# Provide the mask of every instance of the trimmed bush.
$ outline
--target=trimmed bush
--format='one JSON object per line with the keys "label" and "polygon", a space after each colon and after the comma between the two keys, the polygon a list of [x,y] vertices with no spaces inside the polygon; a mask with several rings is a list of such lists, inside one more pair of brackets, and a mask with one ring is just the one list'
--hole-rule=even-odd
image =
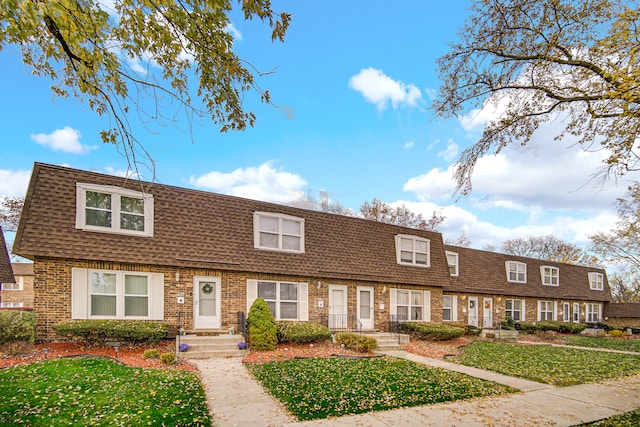
{"label": "trimmed bush", "polygon": [[537,325],[531,322],[525,322],[521,321],[519,322],[515,322],[515,326],[516,330],[518,330],[524,333],[532,334],[539,330],[538,329]]}
{"label": "trimmed bush", "polygon": [[560,333],[571,334],[577,334],[581,332],[589,326],[585,324],[572,323],[568,322],[548,321],[542,321],[537,323],[538,330],[545,331],[552,331]]}
{"label": "trimmed bush", "polygon": [[377,339],[363,335],[359,335],[354,333],[343,332],[335,335],[335,342],[339,344],[344,344],[345,348],[364,353],[373,351],[377,346]]}
{"label": "trimmed bush", "polygon": [[321,342],[331,339],[331,332],[328,327],[312,322],[288,321],[277,321],[277,332],[278,342],[300,343]]}
{"label": "trimmed bush", "polygon": [[170,364],[174,364],[175,362],[175,354],[170,352],[168,352],[160,355],[160,359],[163,363],[168,365]]}
{"label": "trimmed bush", "polygon": [[610,337],[619,338],[623,338],[629,335],[624,331],[619,330],[615,329],[617,330],[611,330],[609,331],[609,335]]}
{"label": "trimmed bush", "polygon": [[35,338],[35,333],[37,321],[37,314],[31,311],[13,310],[0,310],[0,345],[8,343],[21,341],[26,342],[33,342]]}
{"label": "trimmed bush", "polygon": [[143,354],[143,358],[149,359],[158,358],[159,356],[159,351],[156,349],[146,349]]}
{"label": "trimmed bush", "polygon": [[249,342],[251,349],[259,351],[267,351],[276,349],[277,341],[277,325],[267,303],[261,298],[257,298],[253,303],[251,307],[247,318]]}
{"label": "trimmed bush", "polygon": [[118,341],[128,344],[155,344],[167,336],[169,326],[165,323],[142,321],[110,320],[85,320],[60,323],[52,326],[52,329],[60,336],[68,339],[85,341],[91,345],[103,345],[110,341]]}
{"label": "trimmed bush", "polygon": [[472,325],[461,322],[448,322],[447,325],[456,327],[464,329],[464,335],[473,336],[477,336],[481,335],[482,329],[482,328]]}
{"label": "trimmed bush", "polygon": [[465,329],[459,327],[443,324],[439,324],[424,322],[408,322],[400,324],[400,330],[405,333],[410,334],[413,339],[429,341],[442,341],[455,339],[460,337],[465,333]]}

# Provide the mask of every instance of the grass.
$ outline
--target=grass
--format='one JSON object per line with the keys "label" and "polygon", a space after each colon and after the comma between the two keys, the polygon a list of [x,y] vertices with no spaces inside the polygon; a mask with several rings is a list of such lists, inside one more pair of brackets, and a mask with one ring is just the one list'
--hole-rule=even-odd
{"label": "grass", "polygon": [[580,427],[634,427],[640,425],[640,410],[638,410],[615,416],[602,420],[589,423],[580,424]]}
{"label": "grass", "polygon": [[622,339],[599,337],[567,336],[563,338],[566,342],[567,345],[594,348],[600,348],[636,352],[640,352],[640,340],[634,339]]}
{"label": "grass", "polygon": [[476,341],[472,345],[465,347],[462,355],[450,358],[450,361],[493,371],[508,375],[560,386],[566,386],[587,383],[591,383],[624,376],[640,372],[640,355],[634,355],[593,351],[540,345],[522,346],[488,342],[484,341]]}
{"label": "grass", "polygon": [[145,425],[212,426],[203,388],[197,375],[187,371],[132,368],[109,360],[80,358],[51,360],[8,368],[0,369],[0,426],[18,425],[41,426],[90,426],[99,425],[120,426]]}
{"label": "grass", "polygon": [[270,393],[285,404],[291,413],[301,420],[307,420],[397,408],[438,403],[484,396],[492,396],[517,391],[509,387],[457,373],[430,367],[406,360],[385,357],[356,359],[346,358],[316,358],[247,365],[250,371]]}

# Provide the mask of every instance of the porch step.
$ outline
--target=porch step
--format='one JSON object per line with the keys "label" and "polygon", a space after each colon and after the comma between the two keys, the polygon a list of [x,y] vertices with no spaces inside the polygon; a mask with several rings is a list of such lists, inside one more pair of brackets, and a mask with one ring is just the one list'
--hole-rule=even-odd
{"label": "porch step", "polygon": [[[245,341],[242,335],[237,335],[223,334],[215,336],[185,335],[176,337],[176,349],[179,358],[198,359],[228,357],[244,357],[248,351],[238,349],[238,343]],[[184,352],[179,352],[179,344],[188,344],[188,349]]]}
{"label": "porch step", "polygon": [[409,343],[409,336],[404,334],[395,334],[389,333],[379,332],[377,333],[368,333],[365,335],[375,338],[378,344],[375,350],[377,352],[381,352],[393,350],[397,350],[401,349],[401,346]]}

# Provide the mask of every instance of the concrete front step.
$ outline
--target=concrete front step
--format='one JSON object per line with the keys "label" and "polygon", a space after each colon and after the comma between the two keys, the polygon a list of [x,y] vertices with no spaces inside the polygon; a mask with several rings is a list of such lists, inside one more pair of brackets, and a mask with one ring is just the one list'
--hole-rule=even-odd
{"label": "concrete front step", "polygon": [[[244,357],[248,351],[238,349],[238,343],[245,341],[242,335],[238,335],[222,334],[224,335],[212,336],[186,335],[176,337],[176,348],[178,351],[178,357],[194,359],[199,359],[221,357]],[[182,344],[188,344],[188,349],[184,352],[180,352],[178,346]]]}
{"label": "concrete front step", "polygon": [[409,336],[404,334],[378,333],[368,333],[365,335],[375,338],[378,344],[375,351],[384,351],[397,350],[401,349],[401,346],[407,344],[409,341]]}

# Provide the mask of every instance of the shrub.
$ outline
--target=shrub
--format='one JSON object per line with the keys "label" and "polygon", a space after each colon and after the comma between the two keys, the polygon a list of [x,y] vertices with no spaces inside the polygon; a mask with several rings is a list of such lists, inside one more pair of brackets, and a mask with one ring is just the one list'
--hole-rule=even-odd
{"label": "shrub", "polygon": [[377,347],[377,339],[363,335],[359,335],[354,333],[343,332],[335,335],[335,339],[336,343],[340,344],[344,344],[345,348],[364,353],[366,352],[370,352]]}
{"label": "shrub", "polygon": [[521,321],[515,323],[515,328],[521,332],[530,334],[534,333],[539,330],[538,329],[537,325],[531,322],[527,322]]}
{"label": "shrub", "polygon": [[85,320],[83,321],[75,321],[60,323],[52,326],[52,328],[59,336],[70,339],[85,341],[91,345],[103,345],[110,341],[118,341],[129,344],[139,344],[144,343],[155,344],[168,335],[168,325],[164,323],[141,321],[109,320]]}
{"label": "shrub", "polygon": [[624,331],[619,330],[615,329],[617,330],[610,330],[609,332],[609,336],[611,337],[618,338],[622,338],[628,336],[628,334]]}
{"label": "shrub", "polygon": [[11,310],[0,310],[0,345],[12,342],[22,341],[33,342],[35,338],[35,333],[37,321],[37,316],[33,311]]}
{"label": "shrub", "polygon": [[249,342],[252,349],[262,351],[275,350],[277,343],[277,326],[272,314],[267,303],[261,298],[257,298],[253,303],[251,307],[247,318]]}
{"label": "shrub", "polygon": [[560,333],[571,334],[577,334],[581,332],[588,327],[586,324],[582,324],[566,322],[550,321],[542,321],[537,324],[538,329],[544,331],[552,331]]}
{"label": "shrub", "polygon": [[400,324],[400,330],[411,335],[412,338],[420,340],[433,341],[443,341],[458,338],[464,334],[465,329],[459,327],[442,324],[438,324],[423,322],[408,322]]}
{"label": "shrub", "polygon": [[331,332],[328,327],[312,322],[286,321],[277,321],[277,332],[278,342],[300,343],[319,342],[325,341],[331,339]]}
{"label": "shrub", "polygon": [[510,317],[507,317],[501,324],[501,329],[508,330],[514,330],[515,328],[515,324],[514,320]]}
{"label": "shrub", "polygon": [[171,364],[175,363],[175,354],[170,352],[167,352],[160,355],[160,358],[163,363],[168,365]]}
{"label": "shrub", "polygon": [[144,351],[143,356],[144,358],[149,359],[154,358],[158,358],[159,356],[159,351],[156,349],[148,349]]}
{"label": "shrub", "polygon": [[461,322],[451,322],[446,324],[448,324],[448,325],[464,329],[464,335],[473,336],[478,336],[482,333],[482,328],[472,325]]}

